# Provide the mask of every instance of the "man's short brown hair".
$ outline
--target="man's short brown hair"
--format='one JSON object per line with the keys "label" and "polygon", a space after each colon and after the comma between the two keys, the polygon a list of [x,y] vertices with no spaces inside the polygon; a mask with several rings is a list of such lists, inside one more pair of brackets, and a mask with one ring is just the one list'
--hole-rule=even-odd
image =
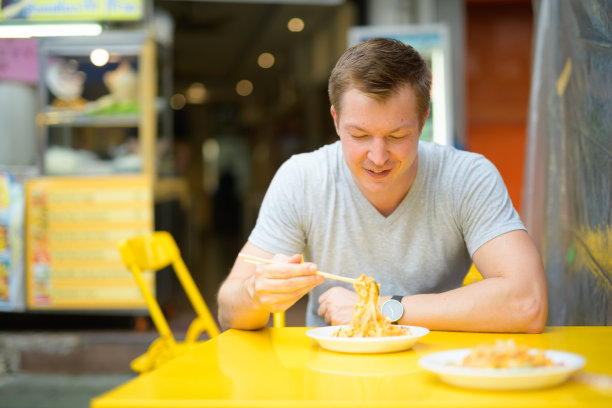
{"label": "man's short brown hair", "polygon": [[328,86],[328,90],[330,101],[338,115],[340,115],[342,98],[347,91],[353,88],[376,100],[383,101],[392,95],[405,85],[410,85],[416,96],[419,118],[424,119],[429,108],[431,87],[431,72],[427,64],[421,56],[413,47],[395,39],[383,38],[372,38],[359,43],[350,48],[340,57],[331,73]]}

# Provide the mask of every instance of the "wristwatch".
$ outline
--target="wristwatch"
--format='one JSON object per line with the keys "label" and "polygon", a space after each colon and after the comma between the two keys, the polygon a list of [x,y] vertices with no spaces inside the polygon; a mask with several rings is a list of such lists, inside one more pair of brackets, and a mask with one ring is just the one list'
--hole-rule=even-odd
{"label": "wristwatch", "polygon": [[403,306],[401,302],[402,296],[395,295],[382,304],[381,311],[382,314],[390,319],[392,323],[397,323],[403,315],[404,311]]}

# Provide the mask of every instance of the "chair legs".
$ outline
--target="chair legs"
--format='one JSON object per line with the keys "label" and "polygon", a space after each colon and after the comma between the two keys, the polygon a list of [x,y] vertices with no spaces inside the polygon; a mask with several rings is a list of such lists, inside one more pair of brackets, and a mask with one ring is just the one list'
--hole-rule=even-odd
{"label": "chair legs", "polygon": [[185,343],[192,343],[198,341],[198,338],[202,332],[206,331],[211,338],[219,334],[216,324],[212,319],[212,316],[199,316],[194,319],[188,328],[185,337]]}
{"label": "chair legs", "polygon": [[133,371],[140,373],[144,373],[152,370],[175,357],[175,350],[176,346],[171,346],[167,340],[161,337],[154,340],[144,354],[132,360],[130,366]]}

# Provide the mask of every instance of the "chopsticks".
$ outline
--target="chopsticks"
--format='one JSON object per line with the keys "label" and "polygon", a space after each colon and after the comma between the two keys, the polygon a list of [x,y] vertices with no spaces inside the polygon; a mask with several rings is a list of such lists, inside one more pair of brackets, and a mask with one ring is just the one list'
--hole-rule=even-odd
{"label": "chopsticks", "polygon": [[[242,253],[239,253],[239,257],[244,259],[246,263],[257,264],[263,263],[270,264],[283,264],[280,262],[274,261],[270,259],[262,258]],[[319,270],[315,273],[326,278],[331,279],[342,281],[354,284],[361,283],[357,279],[345,277],[325,272]]]}

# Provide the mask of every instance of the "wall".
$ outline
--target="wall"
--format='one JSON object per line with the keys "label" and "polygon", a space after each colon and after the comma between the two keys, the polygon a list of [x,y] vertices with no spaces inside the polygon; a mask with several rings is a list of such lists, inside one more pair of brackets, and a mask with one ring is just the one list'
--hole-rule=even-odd
{"label": "wall", "polygon": [[466,72],[467,149],[484,154],[497,166],[507,186],[511,198],[516,209],[520,210],[530,81],[533,22],[532,2],[523,0],[507,1],[479,1],[471,0],[467,2],[466,17],[466,56],[465,60]]}

